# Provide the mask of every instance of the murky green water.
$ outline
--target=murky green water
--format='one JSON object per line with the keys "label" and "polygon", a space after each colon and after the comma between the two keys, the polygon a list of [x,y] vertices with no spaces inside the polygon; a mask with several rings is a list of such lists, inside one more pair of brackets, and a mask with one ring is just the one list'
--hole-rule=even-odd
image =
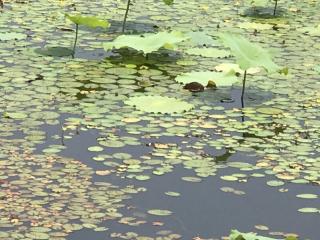
{"label": "murky green water", "polygon": [[[133,2],[127,24],[127,33],[137,33],[175,30],[183,32],[203,31],[215,42],[210,48],[225,50],[216,38],[219,32],[238,33],[272,51],[277,64],[289,69],[289,75],[268,74],[263,71],[248,75],[244,109],[241,105],[241,80],[232,86],[192,93],[175,81],[176,76],[193,71],[217,71],[226,69],[226,63],[235,63],[234,57],[206,57],[186,53],[196,47],[189,41],[182,42],[176,52],[163,49],[145,56],[130,49],[104,51],[101,43],[111,41],[120,34],[125,3],[121,1],[88,2],[84,1],[8,1],[0,13],[0,185],[0,239],[140,239],[220,239],[234,229],[246,232],[253,231],[263,235],[282,239],[290,233],[300,235],[302,239],[318,240],[320,219],[319,184],[320,162],[319,79],[320,35],[318,14],[320,7],[317,1],[279,1],[280,8],[276,17],[256,16],[252,9],[241,1],[179,1],[170,6],[150,0]],[[111,27],[107,30],[80,27],[76,58],[43,56],[34,50],[45,47],[72,47],[74,36],[74,25],[63,16],[65,12],[99,16],[110,21]],[[140,95],[170,97],[172,106],[181,106],[173,98],[193,105],[193,109],[183,113],[164,114],[163,108],[147,113],[147,105],[140,110],[128,104],[128,98]],[[271,6],[263,11],[272,12]]]}

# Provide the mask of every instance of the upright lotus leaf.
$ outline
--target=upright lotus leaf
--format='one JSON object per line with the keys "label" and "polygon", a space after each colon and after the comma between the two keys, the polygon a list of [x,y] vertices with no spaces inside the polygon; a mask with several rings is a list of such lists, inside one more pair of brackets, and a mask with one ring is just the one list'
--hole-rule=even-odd
{"label": "upright lotus leaf", "polygon": [[145,55],[146,54],[156,51],[163,47],[167,49],[174,49],[178,43],[184,41],[189,38],[185,36],[180,32],[160,32],[155,34],[133,35],[122,35],[116,38],[114,41],[103,44],[105,50],[107,51],[113,48],[119,49],[122,48],[132,48],[138,51],[142,51]]}
{"label": "upright lotus leaf", "polygon": [[220,38],[225,46],[231,49],[232,54],[236,57],[237,62],[242,70],[247,70],[254,67],[260,67],[264,68],[267,72],[275,72],[280,70],[280,67],[272,61],[272,58],[269,52],[261,47],[260,45],[253,43],[241,36],[229,33],[220,34]]}
{"label": "upright lotus leaf", "polygon": [[261,236],[257,236],[256,233],[243,233],[236,230],[231,230],[231,234],[229,236],[229,240],[281,240],[279,239],[272,238]]}
{"label": "upright lotus leaf", "polygon": [[65,14],[66,18],[73,22],[74,24],[78,25],[82,25],[87,27],[94,28],[100,27],[105,29],[109,27],[110,27],[110,23],[108,21],[92,16],[88,16],[76,15],[72,16],[68,14]]}
{"label": "upright lotus leaf", "polygon": [[245,87],[247,74],[249,68],[259,67],[264,68],[268,72],[275,72],[277,71],[281,73],[288,74],[288,69],[286,68],[282,69],[276,64],[272,61],[272,58],[269,52],[261,47],[260,45],[253,43],[241,36],[229,33],[223,33],[219,35],[221,40],[226,47],[230,48],[231,52],[236,57],[237,63],[244,72],[241,99],[242,107],[244,107],[244,97]]}
{"label": "upright lotus leaf", "polygon": [[109,27],[110,25],[111,24],[107,21],[97,18],[98,17],[88,16],[76,15],[72,16],[68,14],[65,14],[66,18],[73,22],[76,26],[76,30],[74,43],[73,48],[73,54],[72,56],[74,57],[76,46],[78,38],[78,31],[79,25],[82,25],[87,27],[94,28],[100,27],[105,29]]}
{"label": "upright lotus leaf", "polygon": [[196,82],[202,84],[200,85],[207,86],[210,80],[211,81],[215,83],[217,87],[220,87],[231,86],[238,81],[238,79],[234,74],[232,71],[227,73],[219,72],[205,71],[201,71],[203,72],[191,72],[182,74],[177,76],[175,80],[180,83],[187,84],[192,82]]}
{"label": "upright lotus leaf", "polygon": [[156,113],[170,114],[171,113],[180,113],[191,110],[194,106],[193,105],[181,100],[174,98],[170,97],[156,96],[137,96],[135,97],[131,97],[123,103],[130,105],[130,106],[134,106],[138,109],[145,112]]}

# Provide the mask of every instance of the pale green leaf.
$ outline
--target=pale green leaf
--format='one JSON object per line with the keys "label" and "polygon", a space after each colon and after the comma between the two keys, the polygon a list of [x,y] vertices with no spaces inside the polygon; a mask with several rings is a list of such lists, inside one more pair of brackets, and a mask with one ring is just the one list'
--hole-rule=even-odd
{"label": "pale green leaf", "polygon": [[275,72],[280,70],[280,67],[272,61],[270,53],[259,45],[254,43],[252,43],[243,37],[238,35],[228,33],[220,34],[220,38],[225,46],[231,49],[232,54],[236,57],[237,62],[242,70],[247,70],[254,67],[260,67],[264,68],[267,72]]}
{"label": "pale green leaf", "polygon": [[127,104],[133,106],[142,111],[154,113],[179,113],[191,110],[194,106],[193,105],[175,98],[158,96],[138,96],[134,97],[131,97],[127,100],[124,102]]}
{"label": "pale green leaf", "polygon": [[179,43],[189,38],[178,32],[160,32],[155,34],[133,35],[122,35],[116,38],[114,41],[103,44],[105,50],[107,51],[113,48],[119,49],[122,48],[132,48],[138,50],[136,51],[141,51],[146,54],[156,51],[163,47],[169,49],[174,49],[178,43]]}
{"label": "pale green leaf", "polygon": [[87,27],[94,28],[100,27],[105,29],[109,27],[110,25],[111,24],[107,21],[93,16],[88,16],[76,15],[72,16],[68,14],[65,14],[66,18],[78,25],[82,25]]}

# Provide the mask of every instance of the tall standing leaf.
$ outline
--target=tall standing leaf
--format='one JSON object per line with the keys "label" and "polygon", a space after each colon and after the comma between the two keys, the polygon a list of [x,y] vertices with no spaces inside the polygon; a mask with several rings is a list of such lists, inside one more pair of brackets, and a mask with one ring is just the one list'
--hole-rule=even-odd
{"label": "tall standing leaf", "polygon": [[96,28],[100,27],[105,29],[111,26],[109,22],[99,18],[93,16],[89,16],[75,15],[74,16],[67,14],[65,14],[66,18],[72,22],[76,25],[76,31],[73,49],[73,54],[72,56],[74,57],[76,46],[78,38],[78,33],[79,25],[85,26],[91,28]]}
{"label": "tall standing leaf", "polygon": [[269,52],[261,47],[260,45],[253,43],[243,37],[242,36],[228,33],[220,34],[220,38],[225,46],[229,48],[234,56],[236,57],[237,62],[242,70],[247,70],[254,67],[260,67],[264,68],[267,72],[275,72],[281,69],[279,66],[273,62],[272,58]]}
{"label": "tall standing leaf", "polygon": [[280,68],[277,64],[273,62],[272,58],[269,52],[261,47],[260,45],[253,43],[241,36],[229,33],[223,33],[219,35],[223,44],[230,49],[232,53],[235,57],[237,61],[237,63],[244,72],[242,91],[241,98],[242,107],[244,107],[244,96],[246,80],[247,75],[247,71],[249,68],[260,67],[264,68],[268,72],[272,72],[281,71],[285,73],[285,71]]}

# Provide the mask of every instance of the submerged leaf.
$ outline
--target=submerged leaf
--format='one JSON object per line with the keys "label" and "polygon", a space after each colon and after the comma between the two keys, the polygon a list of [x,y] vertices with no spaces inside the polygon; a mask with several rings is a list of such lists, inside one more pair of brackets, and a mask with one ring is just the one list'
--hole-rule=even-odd
{"label": "submerged leaf", "polygon": [[71,56],[73,54],[73,50],[69,48],[63,47],[48,47],[46,48],[41,48],[35,49],[35,52],[41,55],[57,57]]}

